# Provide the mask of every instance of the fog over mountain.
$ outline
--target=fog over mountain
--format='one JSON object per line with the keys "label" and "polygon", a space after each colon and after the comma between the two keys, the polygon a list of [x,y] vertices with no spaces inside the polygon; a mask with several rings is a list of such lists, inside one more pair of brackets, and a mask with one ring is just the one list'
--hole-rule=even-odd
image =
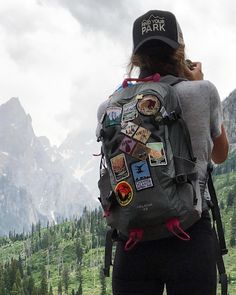
{"label": "fog over mountain", "polygon": [[7,102],[0,106],[0,234],[7,234],[9,230],[15,230],[20,232],[24,229],[26,231],[30,229],[32,223],[36,223],[40,219],[42,222],[51,221],[57,222],[60,218],[72,217],[80,214],[85,206],[93,207],[98,203],[82,182],[78,180],[72,167],[69,163],[68,157],[63,159],[65,152],[62,147],[60,150],[55,147],[51,147],[49,140],[45,137],[37,137],[34,133],[30,115],[27,115],[22,107],[18,98],[12,98]]}

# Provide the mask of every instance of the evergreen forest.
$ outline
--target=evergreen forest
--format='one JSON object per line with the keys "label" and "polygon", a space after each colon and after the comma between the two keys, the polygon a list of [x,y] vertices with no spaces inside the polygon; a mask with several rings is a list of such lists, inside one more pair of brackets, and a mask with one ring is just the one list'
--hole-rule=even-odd
{"label": "evergreen forest", "polygon": [[[96,208],[91,212],[85,207],[81,216],[72,220],[65,220],[58,224],[48,224],[44,227],[39,223],[32,225],[30,233],[21,233],[9,232],[8,237],[0,237],[0,295],[95,295],[111,295],[111,278],[105,278],[102,271],[104,256],[104,242],[107,227],[103,217],[103,213],[101,208]],[[229,295],[236,294],[236,171],[236,151],[231,153],[229,159],[222,165],[214,169],[214,181],[218,196],[226,238],[229,253],[224,256],[229,280]],[[220,287],[218,293],[220,295]]]}

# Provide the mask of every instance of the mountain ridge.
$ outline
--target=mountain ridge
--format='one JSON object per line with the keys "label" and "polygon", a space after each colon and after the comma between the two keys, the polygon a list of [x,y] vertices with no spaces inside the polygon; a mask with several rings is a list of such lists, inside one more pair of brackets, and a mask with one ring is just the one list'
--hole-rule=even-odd
{"label": "mountain ridge", "polygon": [[[12,98],[7,102],[0,106],[0,184],[1,182],[0,215],[5,216],[5,220],[0,223],[0,234],[7,234],[9,230],[12,230],[12,224],[11,220],[14,220],[16,231],[22,231],[23,227],[26,231],[31,229],[31,223],[36,223],[40,218],[43,222],[60,220],[62,218],[70,218],[81,214],[84,206],[94,207],[96,204],[90,193],[83,183],[74,177],[73,172],[66,164],[56,147],[51,147],[50,142],[46,137],[37,137],[34,132],[32,125],[32,120],[22,107],[18,98]],[[21,198],[17,197],[17,190],[26,192],[21,194]],[[21,215],[16,209],[21,208]],[[15,214],[9,214],[12,210]]]}

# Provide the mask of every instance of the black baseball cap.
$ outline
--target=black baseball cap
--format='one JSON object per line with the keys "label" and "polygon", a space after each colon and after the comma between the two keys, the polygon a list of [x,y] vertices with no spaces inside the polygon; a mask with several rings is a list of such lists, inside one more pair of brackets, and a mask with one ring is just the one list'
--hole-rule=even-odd
{"label": "black baseball cap", "polygon": [[180,27],[176,19],[175,15],[170,12],[166,11],[156,10],[151,10],[146,13],[135,20],[133,27],[133,53],[135,54],[141,48],[144,43],[145,45],[148,41],[157,40],[162,41],[174,49],[178,48],[180,44],[184,44],[183,35]]}

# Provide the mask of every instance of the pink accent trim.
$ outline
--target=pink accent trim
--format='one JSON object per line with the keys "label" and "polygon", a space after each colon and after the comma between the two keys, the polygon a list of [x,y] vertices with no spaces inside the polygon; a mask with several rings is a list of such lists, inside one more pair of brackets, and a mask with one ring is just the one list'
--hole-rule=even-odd
{"label": "pink accent trim", "polygon": [[141,229],[131,229],[130,232],[129,236],[129,240],[126,242],[125,247],[125,251],[128,251],[132,249],[136,244],[142,240],[143,234],[143,230]]}
{"label": "pink accent trim", "polygon": [[109,210],[105,210],[103,213],[103,217],[105,218],[109,216],[110,216],[110,211]]}
{"label": "pink accent trim", "polygon": [[133,82],[131,81],[138,82],[146,82],[150,81],[155,82],[159,82],[160,80],[160,75],[161,74],[157,73],[151,76],[146,77],[142,79],[136,78],[128,78],[123,81],[122,86],[124,88],[128,87],[128,82]]}
{"label": "pink accent trim", "polygon": [[166,222],[166,225],[167,229],[180,239],[184,241],[188,241],[192,238],[181,228],[180,223],[178,218],[172,218]]}

